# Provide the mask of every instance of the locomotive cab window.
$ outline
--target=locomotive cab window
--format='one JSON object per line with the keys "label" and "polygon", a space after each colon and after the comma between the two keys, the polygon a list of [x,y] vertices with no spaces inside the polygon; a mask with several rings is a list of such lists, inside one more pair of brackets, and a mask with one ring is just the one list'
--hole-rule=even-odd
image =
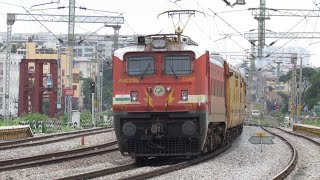
{"label": "locomotive cab window", "polygon": [[127,69],[128,75],[144,75],[153,74],[155,71],[155,66],[154,57],[150,56],[132,56],[127,58]]}
{"label": "locomotive cab window", "polygon": [[173,75],[180,75],[191,74],[192,72],[191,60],[192,60],[191,56],[187,55],[174,55],[170,56],[166,56],[164,59],[164,74]]}

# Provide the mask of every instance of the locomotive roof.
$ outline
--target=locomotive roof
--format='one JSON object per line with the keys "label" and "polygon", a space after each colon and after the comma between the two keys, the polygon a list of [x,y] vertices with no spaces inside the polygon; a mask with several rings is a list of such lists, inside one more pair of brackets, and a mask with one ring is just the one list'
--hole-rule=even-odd
{"label": "locomotive roof", "polygon": [[[114,56],[115,56],[121,60],[123,60],[124,54],[128,53],[129,52],[141,52],[145,51],[146,52],[151,52],[146,50],[145,46],[143,45],[134,45],[136,46],[131,46],[118,49],[114,52]],[[183,44],[179,47],[182,47],[177,51],[193,51],[195,54],[196,58],[198,58],[202,55],[206,53],[207,50],[199,46],[184,44]],[[164,51],[162,50],[157,50],[160,51]],[[176,50],[171,50],[174,51]]]}
{"label": "locomotive roof", "polygon": [[[137,45],[127,47],[118,49],[114,52],[114,56],[118,57],[121,61],[122,60],[125,53],[132,52],[139,52],[146,51],[144,52],[157,51],[193,51],[195,54],[196,58],[197,58],[206,53],[207,50],[205,48],[198,46],[198,44],[190,38],[187,36],[181,35],[183,36],[179,36],[175,34],[152,34],[154,35],[140,36],[138,37],[138,41]],[[164,46],[160,48],[153,48],[153,42],[160,41],[165,42],[165,46]]]}
{"label": "locomotive roof", "polygon": [[212,54],[214,55],[210,55],[210,62],[213,64],[218,66],[219,67],[223,68],[223,65],[225,60],[220,55]]}

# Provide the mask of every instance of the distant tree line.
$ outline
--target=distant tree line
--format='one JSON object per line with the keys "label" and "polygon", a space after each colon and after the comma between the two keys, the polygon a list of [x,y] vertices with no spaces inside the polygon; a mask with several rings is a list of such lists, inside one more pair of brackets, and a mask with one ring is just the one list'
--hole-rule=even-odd
{"label": "distant tree line", "polygon": [[[302,69],[302,81],[303,85],[301,101],[302,101],[302,108],[303,108],[307,107],[309,111],[310,110],[315,106],[319,104],[320,102],[320,74],[319,70],[313,68],[307,67],[306,67]],[[280,76],[279,81],[281,82],[288,83],[292,78],[292,70],[287,73],[287,74]],[[283,93],[279,93],[279,94],[284,100],[284,105],[286,106],[282,106],[284,111],[286,110],[284,109],[288,110],[288,102],[290,97],[291,96]],[[296,78],[297,90],[299,89],[299,77],[300,79],[299,73],[299,69],[297,69],[297,74]]]}

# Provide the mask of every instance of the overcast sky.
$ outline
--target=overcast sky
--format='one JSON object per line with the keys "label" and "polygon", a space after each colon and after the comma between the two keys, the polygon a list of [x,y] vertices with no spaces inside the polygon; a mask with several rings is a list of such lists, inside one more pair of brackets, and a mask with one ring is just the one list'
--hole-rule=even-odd
{"label": "overcast sky", "polygon": [[[114,13],[102,12],[109,11],[122,13],[125,21],[119,33],[124,35],[137,34],[174,33],[174,31],[171,19],[164,15],[157,18],[158,14],[165,11],[181,9],[192,9],[204,12],[205,16],[200,13],[196,14],[187,25],[184,34],[190,37],[201,45],[214,52],[222,52],[225,56],[229,52],[241,52],[244,54],[245,50],[250,49],[250,45],[247,40],[236,34],[247,32],[252,29],[258,29],[258,23],[253,17],[248,8],[254,8],[259,7],[260,0],[246,0],[246,5],[237,5],[232,8],[228,6],[221,0],[135,0],[137,1],[129,0],[76,0],[76,6],[103,11],[81,10],[76,8],[76,14],[81,15],[107,15],[118,16]],[[320,32],[320,21],[318,24],[318,18],[286,17],[271,17],[271,19],[266,21],[266,29],[276,32]],[[57,0],[0,0],[0,32],[6,31],[6,13],[26,13],[22,6],[30,10],[30,7],[39,4],[59,1]],[[279,47],[294,47],[299,46],[308,50],[311,54],[311,61],[313,65],[320,66],[320,43],[317,43],[320,39],[310,39],[296,40],[280,39],[272,46]],[[309,9],[320,10],[316,5],[320,0],[266,0],[266,5],[268,8],[281,9]],[[13,27],[13,33],[34,32],[48,32],[44,27],[37,22],[16,22]],[[76,24],[75,33],[88,33],[96,31],[100,34],[113,34],[112,28],[101,28],[103,24]],[[57,9],[38,11],[34,11],[34,9],[41,9],[56,8],[59,6],[68,6],[68,0],[60,0],[59,4],[56,3],[47,5],[33,7],[31,13],[40,13],[44,12],[50,14],[68,14],[68,9],[57,10]],[[67,23],[44,23],[54,34],[67,33]],[[242,59],[229,59],[231,63],[241,62]],[[266,44],[269,44],[277,39],[266,39]],[[219,17],[214,15],[209,9],[210,8],[213,12],[218,13]],[[2,3],[10,3],[18,6],[7,5]],[[226,38],[224,34],[233,34]],[[228,0],[233,4],[236,0]],[[184,18],[182,22],[187,22]]]}

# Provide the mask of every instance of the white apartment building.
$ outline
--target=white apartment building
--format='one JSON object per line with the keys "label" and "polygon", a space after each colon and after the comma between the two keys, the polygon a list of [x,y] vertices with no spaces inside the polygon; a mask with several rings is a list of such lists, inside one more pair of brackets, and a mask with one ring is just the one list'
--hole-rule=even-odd
{"label": "white apartment building", "polygon": [[[11,61],[10,65],[11,65],[10,71],[10,75],[9,96],[9,111],[11,115],[16,116],[18,111],[18,105],[19,85],[19,69],[21,60],[23,57],[23,55],[15,54],[11,54]],[[4,116],[5,110],[5,76],[6,70],[5,66],[6,54],[5,52],[0,52],[0,114]]]}

